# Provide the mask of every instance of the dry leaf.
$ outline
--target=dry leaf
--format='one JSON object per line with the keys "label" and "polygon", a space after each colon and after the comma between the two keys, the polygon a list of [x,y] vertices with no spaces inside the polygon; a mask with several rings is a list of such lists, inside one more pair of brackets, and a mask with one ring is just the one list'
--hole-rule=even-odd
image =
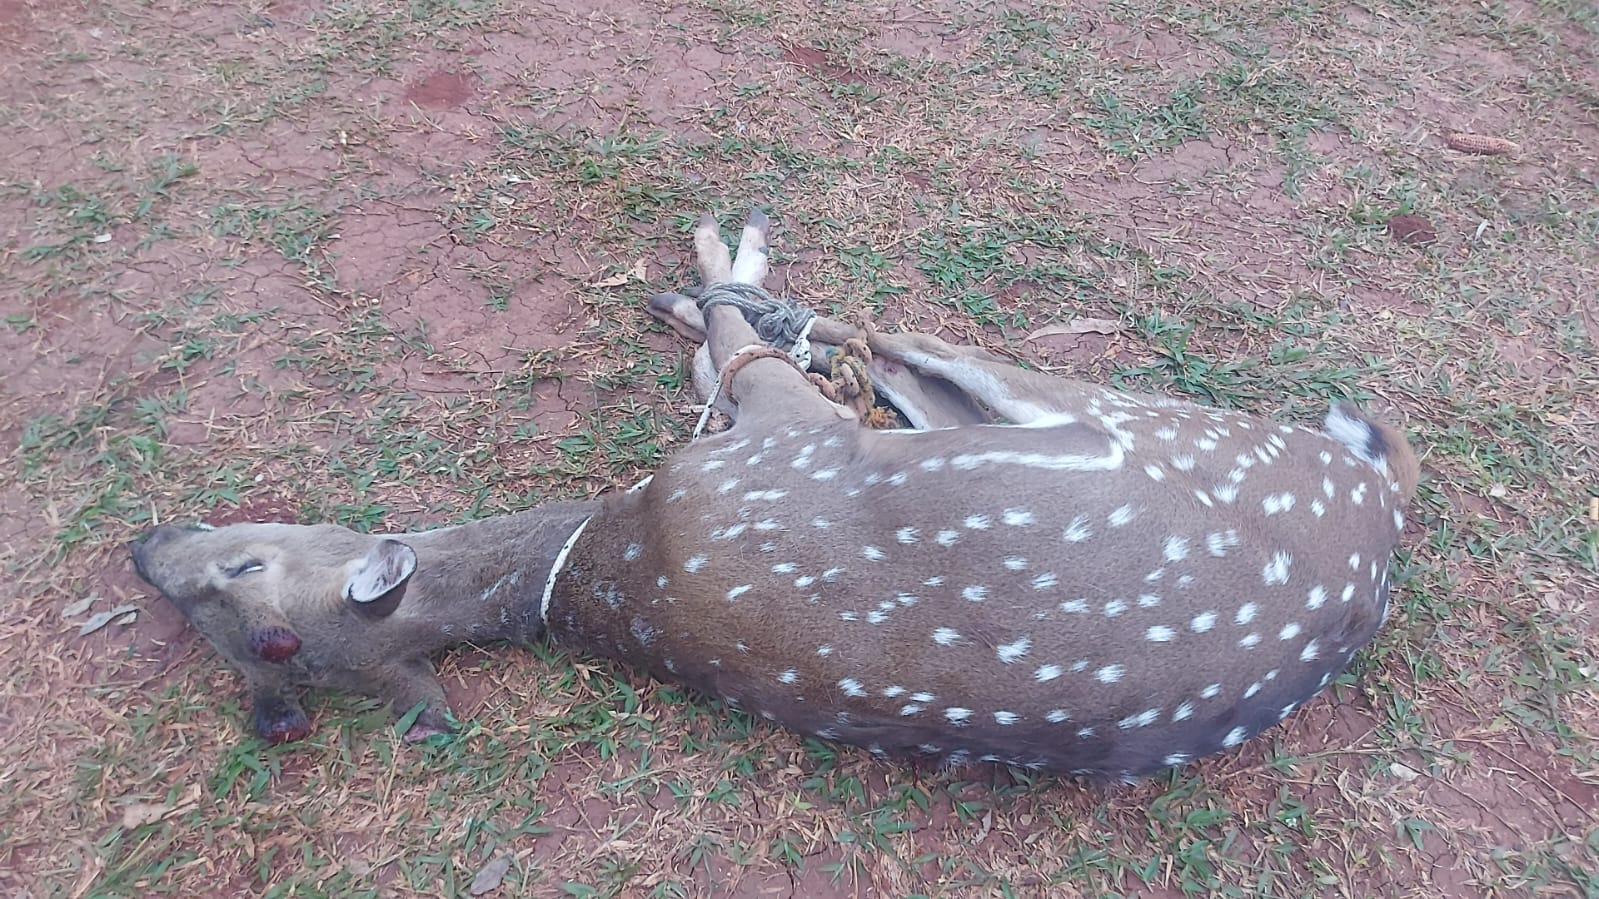
{"label": "dry leaf", "polygon": [[589,286],[596,288],[609,288],[623,286],[631,280],[642,281],[646,280],[646,260],[641,259],[629,270],[592,282]]}
{"label": "dry leaf", "polygon": [[512,860],[506,856],[498,856],[486,864],[475,876],[469,887],[469,893],[473,896],[480,896],[497,890],[500,886],[505,875],[509,870]]}
{"label": "dry leaf", "polygon": [[1392,775],[1402,780],[1408,781],[1413,780],[1420,776],[1419,772],[1402,763],[1395,762],[1390,765],[1389,770]]}
{"label": "dry leaf", "polygon": [[131,830],[141,826],[155,823],[166,817],[177,809],[160,803],[134,803],[123,808],[121,822],[122,828]]}
{"label": "dry leaf", "polygon": [[60,614],[64,617],[68,618],[77,616],[87,611],[100,597],[96,594],[91,594],[66,606],[62,609]]}
{"label": "dry leaf", "polygon": [[132,618],[127,616],[138,611],[138,607],[134,605],[122,605],[110,610],[99,612],[87,619],[80,627],[79,636],[87,636],[103,628],[114,620],[120,620],[119,623],[125,624],[131,622]]}
{"label": "dry leaf", "polygon": [[1105,335],[1114,335],[1127,329],[1122,324],[1114,320],[1086,318],[1062,324],[1047,325],[1027,335],[1025,340],[1030,341],[1049,336],[1064,335],[1078,335],[1091,333]]}
{"label": "dry leaf", "polygon": [[1590,499],[1588,510],[1588,516],[1590,520],[1599,522],[1599,497],[1594,497]]}

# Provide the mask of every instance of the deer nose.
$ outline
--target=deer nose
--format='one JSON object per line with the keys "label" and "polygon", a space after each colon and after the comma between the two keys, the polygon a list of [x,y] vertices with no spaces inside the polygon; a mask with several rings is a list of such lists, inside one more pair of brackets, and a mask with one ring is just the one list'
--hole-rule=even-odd
{"label": "deer nose", "polygon": [[136,572],[148,581],[147,562],[151,552],[163,544],[169,542],[180,530],[170,525],[161,525],[145,532],[127,544],[127,548],[133,560]]}

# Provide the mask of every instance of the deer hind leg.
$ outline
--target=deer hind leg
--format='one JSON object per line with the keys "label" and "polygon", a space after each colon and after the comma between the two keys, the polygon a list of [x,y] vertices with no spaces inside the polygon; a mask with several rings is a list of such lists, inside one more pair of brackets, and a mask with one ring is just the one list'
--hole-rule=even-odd
{"label": "deer hind leg", "polygon": [[870,345],[875,355],[900,363],[923,375],[943,380],[1017,425],[1041,425],[1072,420],[1085,407],[1085,393],[1098,393],[1096,388],[1024,369],[1005,359],[977,348],[954,346],[932,335],[916,333],[891,334],[874,332],[870,336]]}

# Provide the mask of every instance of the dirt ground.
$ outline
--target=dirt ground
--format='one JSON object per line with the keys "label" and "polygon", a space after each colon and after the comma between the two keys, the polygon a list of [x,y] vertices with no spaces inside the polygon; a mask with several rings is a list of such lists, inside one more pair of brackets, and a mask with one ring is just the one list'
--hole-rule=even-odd
{"label": "dirt ground", "polygon": [[[165,0],[0,0],[0,562],[11,587],[0,601],[0,891],[13,896],[1599,896],[1596,652],[1599,633],[1599,11],[1581,0],[1479,2],[875,2],[368,0],[180,4]],[[1127,788],[1107,789],[995,768],[911,772],[776,730],[679,690],[548,648],[468,647],[440,660],[463,733],[422,747],[400,743],[387,711],[357,697],[309,696],[317,732],[301,745],[269,748],[251,737],[240,679],[130,571],[123,544],[154,521],[333,521],[360,529],[414,529],[630,485],[686,439],[692,422],[683,343],[641,312],[646,295],[689,282],[687,228],[707,209],[728,222],[757,205],[774,214],[777,286],[822,310],[855,312],[1003,350],[1043,368],[1307,422],[1348,396],[1405,422],[1427,470],[1396,567],[1395,616],[1330,692],[1240,750]]]}

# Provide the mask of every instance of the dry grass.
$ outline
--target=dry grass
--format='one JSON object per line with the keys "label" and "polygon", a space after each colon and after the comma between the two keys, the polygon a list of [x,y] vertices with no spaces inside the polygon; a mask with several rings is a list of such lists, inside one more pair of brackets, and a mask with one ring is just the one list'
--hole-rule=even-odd
{"label": "dry grass", "polygon": [[[204,6],[114,1],[56,7],[0,0],[0,110],[13,125],[0,137],[1,495],[0,550],[12,589],[1,621],[0,889],[24,896],[464,895],[485,865],[508,860],[500,893],[551,896],[973,895],[1500,896],[1599,894],[1595,595],[1599,595],[1599,316],[1591,297],[1599,276],[1599,16],[1572,0],[1439,7],[1410,3],[836,4],[500,4],[487,0]],[[352,697],[311,697],[318,732],[305,745],[268,749],[251,738],[237,678],[131,575],[120,544],[154,520],[276,518],[407,529],[630,484],[687,437],[683,347],[639,311],[645,294],[685,282],[686,226],[707,208],[727,219],[754,204],[775,212],[780,283],[799,298],[1017,351],[1039,366],[1304,420],[1341,395],[1400,412],[1425,455],[1428,476],[1400,558],[1395,619],[1332,693],[1236,753],[1117,792],[986,768],[930,776],[777,731],[680,691],[548,649],[467,649],[441,662],[464,733],[421,748],[399,744],[386,711]],[[1036,327],[1083,316],[1119,322],[1120,332],[1022,341]],[[1454,132],[1509,139],[1519,151],[1485,156],[1449,147]],[[80,637],[84,618],[129,602],[138,616]],[[1423,220],[1437,238],[1406,244],[1387,227],[1397,215]],[[648,282],[595,286],[643,261]]]}

